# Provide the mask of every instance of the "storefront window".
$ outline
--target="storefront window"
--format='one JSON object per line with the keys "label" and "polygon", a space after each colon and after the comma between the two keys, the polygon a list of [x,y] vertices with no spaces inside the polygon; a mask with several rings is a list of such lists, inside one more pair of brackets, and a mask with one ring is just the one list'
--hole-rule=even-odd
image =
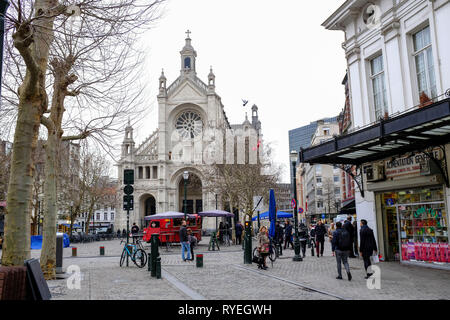
{"label": "storefront window", "polygon": [[[384,209],[386,220],[388,251],[394,254],[395,258],[401,258],[402,261],[420,261],[430,263],[445,263],[449,262],[448,233],[448,221],[444,198],[444,191],[442,187],[414,189],[388,193],[383,193]],[[397,247],[400,241],[400,248]],[[397,257],[400,251],[401,256]]]}

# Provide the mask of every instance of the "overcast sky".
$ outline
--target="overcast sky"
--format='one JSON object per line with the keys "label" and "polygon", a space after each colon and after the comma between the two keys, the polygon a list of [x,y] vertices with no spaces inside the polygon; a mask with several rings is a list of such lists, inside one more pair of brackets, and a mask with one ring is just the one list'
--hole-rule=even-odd
{"label": "overcast sky", "polygon": [[[274,143],[276,155],[275,161],[285,165],[284,182],[289,182],[289,156],[288,131],[324,117],[336,116],[343,107],[345,98],[342,83],[346,69],[346,61],[341,44],[344,40],[344,32],[325,30],[321,25],[345,0],[328,0],[312,1],[288,0],[168,0],[162,18],[144,37],[143,45],[148,53],[146,64],[151,99],[147,114],[135,129],[135,139],[137,146],[157,128],[157,107],[158,79],[163,68],[169,85],[180,75],[180,51],[184,45],[187,28],[191,31],[192,44],[197,53],[197,75],[206,83],[211,64],[216,76],[216,92],[222,99],[229,120],[232,124],[244,122],[246,112],[251,116],[251,105],[256,104],[259,108],[259,115],[262,125],[264,140]],[[241,99],[250,100],[244,109]]]}

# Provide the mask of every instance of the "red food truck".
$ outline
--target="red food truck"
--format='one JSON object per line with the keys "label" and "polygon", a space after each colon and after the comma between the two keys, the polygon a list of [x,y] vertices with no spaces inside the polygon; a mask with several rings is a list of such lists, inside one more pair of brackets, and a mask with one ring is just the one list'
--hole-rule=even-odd
{"label": "red food truck", "polygon": [[[159,234],[159,239],[161,244],[170,243],[180,243],[179,233],[183,217],[176,217],[177,215],[172,216],[168,215],[166,217],[159,219],[156,214],[155,216],[146,217],[145,220],[148,221],[148,225],[143,231],[143,241],[150,242],[152,234]],[[196,214],[189,214],[187,221],[187,228],[191,229],[193,234],[197,239],[199,243],[201,241],[202,229],[202,217]]]}

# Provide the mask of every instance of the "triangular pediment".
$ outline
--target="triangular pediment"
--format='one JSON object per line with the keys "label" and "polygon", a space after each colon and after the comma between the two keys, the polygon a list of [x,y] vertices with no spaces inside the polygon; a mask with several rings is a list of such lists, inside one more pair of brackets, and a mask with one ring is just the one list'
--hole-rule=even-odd
{"label": "triangular pediment", "polygon": [[[204,98],[206,97],[206,87],[200,80],[198,84],[189,78],[185,78],[178,83],[177,88],[173,88],[169,94],[169,99],[174,101],[178,101],[193,100]],[[205,86],[205,88],[200,87]]]}

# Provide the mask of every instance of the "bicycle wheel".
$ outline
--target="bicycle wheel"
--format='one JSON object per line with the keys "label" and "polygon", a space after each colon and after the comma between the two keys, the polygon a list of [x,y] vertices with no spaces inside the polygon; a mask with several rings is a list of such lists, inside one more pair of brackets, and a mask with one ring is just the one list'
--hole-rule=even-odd
{"label": "bicycle wheel", "polygon": [[138,249],[134,252],[132,261],[133,260],[137,267],[142,268],[146,265],[147,261],[147,255],[145,251],[141,249]]}
{"label": "bicycle wheel", "polygon": [[277,257],[274,251],[272,251],[269,255],[269,259],[270,259],[272,263],[276,260]]}
{"label": "bicycle wheel", "polygon": [[127,254],[126,250],[124,249],[121,256],[120,261],[120,267],[122,267],[124,262],[125,262],[125,261]]}

